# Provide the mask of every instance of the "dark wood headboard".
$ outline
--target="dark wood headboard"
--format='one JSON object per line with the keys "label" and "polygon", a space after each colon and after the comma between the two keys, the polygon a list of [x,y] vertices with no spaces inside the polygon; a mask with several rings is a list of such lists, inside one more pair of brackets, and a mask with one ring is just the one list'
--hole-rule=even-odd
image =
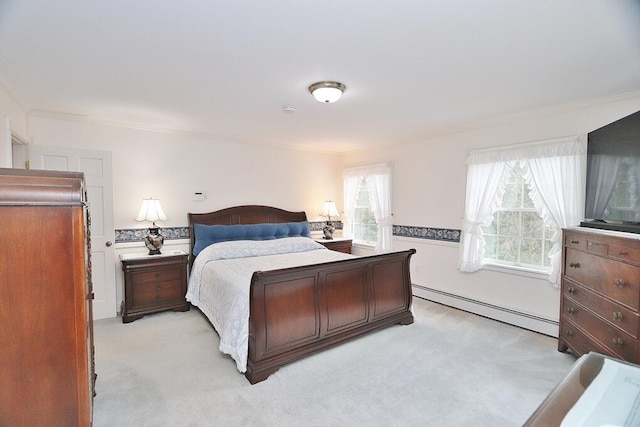
{"label": "dark wood headboard", "polygon": [[273,207],[257,205],[245,205],[243,206],[238,206],[207,213],[188,213],[189,233],[190,244],[189,253],[189,265],[193,265],[193,250],[195,243],[194,229],[193,224],[218,225],[252,224],[271,223],[299,222],[307,221],[307,217],[305,211],[297,212],[288,211]]}

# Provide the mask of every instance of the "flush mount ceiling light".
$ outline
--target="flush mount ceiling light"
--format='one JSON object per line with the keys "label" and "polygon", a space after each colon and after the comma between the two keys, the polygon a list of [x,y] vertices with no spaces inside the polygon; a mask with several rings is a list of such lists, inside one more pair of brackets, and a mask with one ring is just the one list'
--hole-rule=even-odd
{"label": "flush mount ceiling light", "polygon": [[343,93],[346,89],[345,85],[341,83],[333,81],[321,81],[313,84],[309,86],[309,91],[318,102],[327,103],[332,103],[337,101],[341,97]]}

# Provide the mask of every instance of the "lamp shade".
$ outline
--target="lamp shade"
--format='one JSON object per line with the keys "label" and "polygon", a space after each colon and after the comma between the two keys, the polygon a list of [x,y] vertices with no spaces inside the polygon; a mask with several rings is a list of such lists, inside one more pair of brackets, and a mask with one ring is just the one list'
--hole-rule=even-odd
{"label": "lamp shade", "polygon": [[309,91],[318,102],[325,103],[332,103],[337,101],[342,95],[346,88],[344,84],[338,82],[326,81],[324,82],[318,82],[313,84],[309,87]]}
{"label": "lamp shade", "polygon": [[329,200],[324,202],[322,210],[320,214],[321,216],[330,217],[338,217],[339,215],[335,202]]}
{"label": "lamp shade", "polygon": [[150,199],[143,199],[141,207],[139,212],[135,219],[137,221],[151,221],[149,222],[162,221],[167,220],[167,217],[163,211],[158,199],[148,198]]}

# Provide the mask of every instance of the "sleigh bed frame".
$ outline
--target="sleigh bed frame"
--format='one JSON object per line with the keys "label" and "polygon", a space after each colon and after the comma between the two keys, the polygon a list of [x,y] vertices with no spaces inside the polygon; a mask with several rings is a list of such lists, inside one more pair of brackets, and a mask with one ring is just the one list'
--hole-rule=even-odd
{"label": "sleigh bed frame", "polygon": [[[395,324],[407,325],[415,322],[411,311],[412,295],[409,267],[410,258],[417,251],[412,250],[355,258],[345,260],[269,271],[258,271],[253,274],[250,287],[249,343],[246,377],[252,385],[264,380],[283,365],[373,331]],[[217,225],[280,223],[308,221],[305,212],[292,212],[272,207],[248,205],[229,208],[209,213],[189,213],[190,249],[190,265],[193,264],[193,250],[195,243],[194,224]]]}

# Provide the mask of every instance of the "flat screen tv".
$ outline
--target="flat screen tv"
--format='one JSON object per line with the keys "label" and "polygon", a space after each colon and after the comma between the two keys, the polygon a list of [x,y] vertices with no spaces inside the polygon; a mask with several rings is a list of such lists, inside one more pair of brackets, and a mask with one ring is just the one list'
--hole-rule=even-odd
{"label": "flat screen tv", "polygon": [[612,230],[640,233],[640,111],[593,131],[588,134],[587,174],[586,185],[585,219],[580,226]]}

